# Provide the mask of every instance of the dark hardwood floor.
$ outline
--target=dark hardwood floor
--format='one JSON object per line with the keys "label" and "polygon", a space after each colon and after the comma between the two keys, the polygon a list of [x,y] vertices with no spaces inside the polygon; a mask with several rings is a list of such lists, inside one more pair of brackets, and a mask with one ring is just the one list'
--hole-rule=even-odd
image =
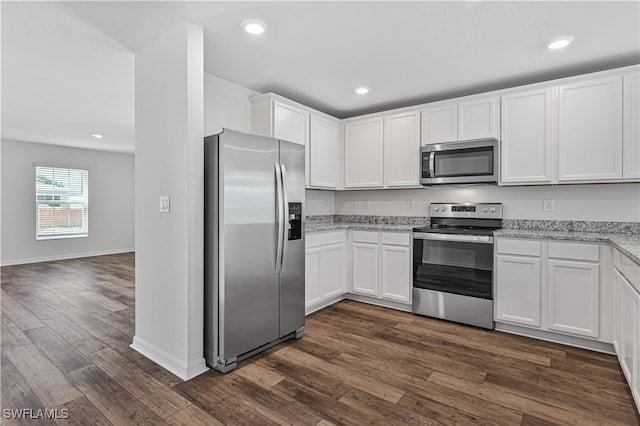
{"label": "dark hardwood floor", "polygon": [[[565,424],[639,425],[640,420],[615,357],[536,340],[472,328],[351,301],[342,302],[307,317],[305,338],[285,343],[241,363],[237,369],[226,375],[210,371],[186,383],[129,348],[134,332],[134,255],[126,254],[7,267],[1,269],[2,337],[2,424],[59,424],[100,425],[104,424],[245,425],[291,424],[296,425],[437,425],[534,425]],[[58,419],[34,418],[44,409],[56,409]],[[11,410],[20,410],[28,419],[11,419]]]}

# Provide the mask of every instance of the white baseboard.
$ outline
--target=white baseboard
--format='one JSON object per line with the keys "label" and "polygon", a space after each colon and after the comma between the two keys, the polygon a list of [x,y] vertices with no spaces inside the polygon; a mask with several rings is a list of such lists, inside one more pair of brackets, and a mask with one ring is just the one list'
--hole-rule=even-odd
{"label": "white baseboard", "polygon": [[547,331],[528,328],[500,322],[495,322],[495,330],[503,332],[537,339],[567,345],[599,352],[609,354],[615,355],[615,351],[612,344],[579,337],[575,337]]}
{"label": "white baseboard", "polygon": [[412,308],[411,304],[407,304],[363,295],[362,295],[349,292],[339,295],[310,306],[306,307],[305,315],[309,315],[312,313],[320,310],[343,300],[351,300],[388,308],[394,309],[407,312],[411,312]]}
{"label": "white baseboard", "polygon": [[78,258],[92,257],[97,256],[126,253],[136,251],[133,247],[130,248],[123,248],[119,249],[98,251],[92,252],[74,253],[41,257],[34,258],[12,259],[0,261],[0,266],[8,266],[24,264],[45,262]]}
{"label": "white baseboard", "polygon": [[179,359],[159,348],[143,340],[134,335],[133,341],[130,347],[151,360],[169,371],[183,380],[187,381],[209,370],[206,364],[204,357],[195,362],[190,364]]}

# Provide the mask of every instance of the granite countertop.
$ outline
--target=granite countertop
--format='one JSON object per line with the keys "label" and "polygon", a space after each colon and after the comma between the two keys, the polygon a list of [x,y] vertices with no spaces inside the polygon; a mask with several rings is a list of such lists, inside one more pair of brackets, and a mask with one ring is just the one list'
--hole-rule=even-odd
{"label": "granite countertop", "polygon": [[306,224],[306,233],[314,233],[338,230],[356,230],[373,231],[396,232],[411,232],[413,228],[420,225],[410,224],[384,223],[373,223],[345,222],[328,222],[324,223],[316,223]]}
{"label": "granite countertop", "polygon": [[[640,223],[632,222],[603,222],[581,221],[538,220],[504,219],[503,228],[494,232],[494,237],[526,238],[609,243],[640,265]],[[430,219],[423,217],[340,215],[329,215],[325,216],[308,216],[305,223],[306,233],[315,233],[339,230],[354,230],[396,232],[411,232],[413,228],[428,225]]]}
{"label": "granite countertop", "polygon": [[610,243],[635,262],[640,265],[640,234],[615,233],[615,232],[606,233],[577,231],[546,230],[512,229],[504,228],[494,232],[494,237],[528,238],[577,241],[590,242],[606,242]]}

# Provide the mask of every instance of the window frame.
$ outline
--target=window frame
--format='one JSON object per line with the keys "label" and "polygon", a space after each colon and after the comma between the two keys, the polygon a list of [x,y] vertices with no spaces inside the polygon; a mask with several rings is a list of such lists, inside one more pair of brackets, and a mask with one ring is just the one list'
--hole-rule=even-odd
{"label": "window frame", "polygon": [[[88,167],[44,164],[34,163],[35,203],[35,236],[37,241],[46,240],[81,238],[89,237],[89,174],[90,170]],[[50,206],[52,214],[51,218],[52,224],[48,231],[44,231],[45,227],[41,227],[43,206]],[[67,226],[57,226],[56,208],[66,207]],[[74,231],[72,212],[81,208],[79,231]],[[56,172],[60,176],[59,180],[68,183],[67,188],[56,179]],[[75,178],[71,177],[72,172],[80,176]],[[56,187],[63,189],[56,191]]]}

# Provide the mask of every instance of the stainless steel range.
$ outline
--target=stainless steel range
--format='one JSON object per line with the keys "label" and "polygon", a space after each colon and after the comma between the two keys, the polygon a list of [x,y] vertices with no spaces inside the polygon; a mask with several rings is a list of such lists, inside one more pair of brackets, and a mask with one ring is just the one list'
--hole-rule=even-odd
{"label": "stainless steel range", "polygon": [[502,203],[431,203],[430,208],[430,227],[413,228],[413,294],[412,311],[417,314],[425,315],[490,329],[494,328],[493,313],[493,231],[502,227]]}

